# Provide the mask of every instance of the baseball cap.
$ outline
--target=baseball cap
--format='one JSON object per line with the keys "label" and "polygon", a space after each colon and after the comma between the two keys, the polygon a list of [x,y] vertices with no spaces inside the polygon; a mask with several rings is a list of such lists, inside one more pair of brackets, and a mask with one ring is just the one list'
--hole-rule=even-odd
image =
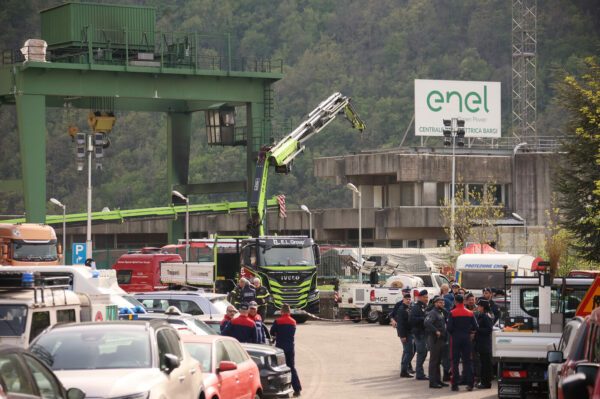
{"label": "baseball cap", "polygon": [[409,298],[409,299],[411,298],[411,294],[409,293],[407,293],[403,295],[403,298]]}
{"label": "baseball cap", "polygon": [[421,290],[419,293],[419,296],[423,296],[428,295],[428,291],[424,289],[425,290]]}
{"label": "baseball cap", "polygon": [[240,307],[240,310],[248,310],[249,308],[248,304],[246,303],[242,303]]}
{"label": "baseball cap", "polygon": [[460,285],[459,284],[454,282],[454,283],[451,284],[451,287],[460,287]]}
{"label": "baseball cap", "polygon": [[257,302],[253,301],[251,301],[251,303],[250,301],[248,305],[249,307],[250,308],[257,308],[258,306]]}
{"label": "baseball cap", "polygon": [[433,300],[434,303],[441,300],[442,301],[444,301],[444,298],[440,296],[436,295]]}
{"label": "baseball cap", "polygon": [[487,287],[483,289],[483,292],[488,292],[492,293],[493,292],[492,289],[493,288]]}
{"label": "baseball cap", "polygon": [[470,292],[465,295],[465,299],[468,299],[475,296]]}

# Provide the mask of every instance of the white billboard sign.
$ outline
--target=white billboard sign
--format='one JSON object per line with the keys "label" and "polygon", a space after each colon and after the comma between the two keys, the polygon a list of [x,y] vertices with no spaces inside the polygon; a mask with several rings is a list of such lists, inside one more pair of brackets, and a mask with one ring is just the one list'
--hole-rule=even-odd
{"label": "white billboard sign", "polygon": [[433,80],[426,80],[416,79],[415,84],[415,136],[443,136],[443,119],[461,118],[465,120],[465,137],[497,138],[501,137],[501,90],[500,82]]}
{"label": "white billboard sign", "polygon": [[160,279],[162,283],[201,285],[211,285],[214,281],[214,263],[210,262],[200,262],[196,263],[162,263],[160,269]]}

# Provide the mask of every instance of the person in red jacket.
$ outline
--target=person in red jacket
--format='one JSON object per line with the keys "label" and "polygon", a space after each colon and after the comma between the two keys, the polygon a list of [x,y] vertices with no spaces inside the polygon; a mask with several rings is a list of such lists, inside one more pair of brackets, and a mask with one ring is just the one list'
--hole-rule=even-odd
{"label": "person in red jacket", "polygon": [[467,390],[472,391],[474,383],[474,379],[471,359],[472,351],[472,340],[478,329],[477,322],[472,312],[464,307],[464,300],[462,295],[458,294],[454,297],[456,306],[450,313],[447,324],[447,330],[451,337],[451,349],[452,371],[451,381],[452,391],[458,391],[458,386],[460,377],[459,370],[459,365],[460,359],[462,356],[464,374],[467,384]]}
{"label": "person in red jacket", "polygon": [[226,313],[223,319],[220,324],[221,331],[222,331],[229,325],[231,321],[234,317],[237,311],[233,305],[229,305],[226,310]]}
{"label": "person in red jacket", "polygon": [[294,397],[300,396],[301,386],[295,366],[295,354],[294,339],[296,328],[296,322],[290,315],[290,306],[284,303],[281,308],[281,316],[274,321],[270,331],[271,335],[276,337],[276,346],[284,350],[286,361],[286,365],[291,368],[292,378],[292,386],[294,390]]}
{"label": "person in red jacket", "polygon": [[232,320],[221,332],[221,335],[229,336],[235,338],[242,343],[257,343],[257,336],[255,322],[248,317],[248,304],[243,303],[240,307],[240,315]]}

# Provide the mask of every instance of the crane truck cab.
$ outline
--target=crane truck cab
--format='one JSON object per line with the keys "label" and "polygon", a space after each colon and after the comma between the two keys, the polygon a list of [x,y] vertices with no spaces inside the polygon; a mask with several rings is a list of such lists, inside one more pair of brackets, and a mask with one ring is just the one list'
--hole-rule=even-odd
{"label": "crane truck cab", "polygon": [[259,277],[262,283],[269,291],[273,298],[268,310],[269,314],[280,308],[285,303],[295,310],[302,310],[314,314],[319,314],[319,291],[317,287],[317,266],[320,262],[320,254],[319,249],[312,239],[304,236],[264,236],[242,240],[242,273]]}
{"label": "crane truck cab", "polygon": [[55,231],[51,226],[44,224],[24,223],[8,224],[3,222],[0,226],[0,265],[57,265],[62,258],[62,252],[63,248],[57,243],[57,239]]}
{"label": "crane truck cab", "polygon": [[[92,304],[88,296],[71,291],[68,284],[44,285],[45,280],[39,273],[25,272],[11,272],[1,271],[0,276],[0,341],[11,344],[26,348],[33,339],[49,326],[61,323],[88,321],[93,320]],[[117,318],[116,305],[112,311],[112,317]],[[58,282],[54,278],[53,283]]]}

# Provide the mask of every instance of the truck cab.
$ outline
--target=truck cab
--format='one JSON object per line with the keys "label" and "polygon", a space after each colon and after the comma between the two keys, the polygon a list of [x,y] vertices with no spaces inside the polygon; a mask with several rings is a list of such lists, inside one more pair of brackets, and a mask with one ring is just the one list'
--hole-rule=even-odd
{"label": "truck cab", "polygon": [[591,278],[556,278],[551,282],[548,274],[535,277],[519,277],[511,279],[508,287],[510,288],[508,314],[500,325],[501,329],[494,330],[492,334],[492,356],[498,363],[498,398],[523,398],[530,392],[548,393],[548,372],[547,347],[558,344],[566,323],[574,318],[578,307],[593,282]]}
{"label": "truck cab", "polygon": [[160,267],[162,263],[169,262],[179,263],[183,262],[181,257],[177,254],[164,253],[157,249],[143,249],[142,251],[129,253],[125,254],[118,258],[114,265],[110,268],[115,270],[119,286],[128,293],[142,292],[146,292],[158,290],[167,290],[170,286],[166,283],[162,283],[160,279]]}
{"label": "truck cab", "polygon": [[0,265],[57,265],[62,258],[62,247],[57,244],[57,239],[55,231],[51,226],[44,224],[25,223],[7,224],[0,224]]}
{"label": "truck cab", "polygon": [[319,292],[317,288],[317,266],[320,262],[319,248],[310,237],[298,236],[264,236],[260,237],[242,240],[242,268],[251,275],[258,276],[274,298],[270,304],[271,312],[287,303],[292,309],[303,310],[315,314],[319,314]]}

